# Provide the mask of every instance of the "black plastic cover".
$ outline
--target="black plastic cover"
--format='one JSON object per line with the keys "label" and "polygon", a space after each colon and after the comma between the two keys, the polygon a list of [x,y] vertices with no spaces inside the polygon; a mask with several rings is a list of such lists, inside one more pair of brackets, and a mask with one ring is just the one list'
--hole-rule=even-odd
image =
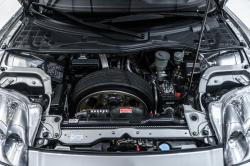
{"label": "black plastic cover", "polygon": [[54,94],[51,102],[51,106],[52,110],[55,109],[53,110],[57,110],[61,108],[62,106],[63,108],[64,99],[65,85],[63,84],[57,84],[55,88]]}
{"label": "black plastic cover", "polygon": [[76,73],[82,73],[80,74],[90,71],[94,71],[99,69],[100,67],[100,63],[98,59],[73,59],[71,64],[72,66],[73,71]]}

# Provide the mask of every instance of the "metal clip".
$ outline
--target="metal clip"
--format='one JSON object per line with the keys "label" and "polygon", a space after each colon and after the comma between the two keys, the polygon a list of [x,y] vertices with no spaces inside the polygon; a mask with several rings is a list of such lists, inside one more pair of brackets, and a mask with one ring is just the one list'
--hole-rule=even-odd
{"label": "metal clip", "polygon": [[1,84],[0,87],[3,88],[7,87],[9,85],[13,82],[14,82],[14,79],[10,78],[6,78]]}
{"label": "metal clip", "polygon": [[109,69],[108,61],[106,55],[107,54],[99,54],[100,59],[102,64],[102,69]]}
{"label": "metal clip", "polygon": [[240,83],[246,86],[247,85],[249,85],[249,81],[247,81],[244,77],[240,76],[238,76],[234,79],[236,80]]}

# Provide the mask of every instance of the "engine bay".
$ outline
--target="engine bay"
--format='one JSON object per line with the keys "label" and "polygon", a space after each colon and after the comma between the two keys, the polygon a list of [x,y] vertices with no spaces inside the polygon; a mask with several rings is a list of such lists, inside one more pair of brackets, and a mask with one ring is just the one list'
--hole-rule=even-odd
{"label": "engine bay", "polygon": [[[31,105],[36,103],[37,111],[43,110],[40,119],[33,119],[33,123],[37,126],[36,134],[32,135],[29,146],[33,148],[69,151],[94,152],[156,152],[198,148],[221,145],[218,135],[219,128],[211,123],[211,104],[220,100],[222,96],[233,90],[250,85],[249,51],[239,34],[234,32],[235,28],[231,22],[215,11],[209,12],[206,25],[202,25],[200,14],[190,19],[185,17],[165,17],[160,20],[154,20],[143,22],[134,22],[135,26],[128,26],[126,22],[120,22],[115,26],[135,31],[140,29],[142,36],[134,32],[131,36],[130,31],[123,31],[117,35],[117,31],[102,31],[98,33],[87,28],[83,30],[79,24],[70,24],[66,21],[57,26],[53,26],[54,21],[48,18],[61,18],[51,11],[51,7],[39,6],[45,8],[46,17],[36,12],[31,5],[30,9],[36,17],[24,17],[16,24],[8,45],[1,47],[6,51],[1,51],[0,84],[1,90],[6,90],[13,95],[21,96]],[[202,26],[206,27],[203,36],[199,38]],[[18,106],[10,104],[10,111]],[[4,104],[4,101],[0,100],[0,104]],[[32,4],[36,7],[40,4]],[[170,27],[164,21],[169,22]],[[89,23],[80,22],[85,25]],[[64,16],[68,15],[60,12]]]}
{"label": "engine bay", "polygon": [[[56,55],[28,53],[5,53],[1,63],[1,87],[18,91],[28,97],[32,102],[40,104],[44,111],[35,141],[35,147],[61,150],[126,152],[133,151],[164,151],[217,145],[217,141],[206,111],[210,102],[219,100],[222,95],[235,88],[244,86],[249,84],[248,69],[249,65],[244,50],[229,50],[217,52],[200,54],[198,58],[198,62],[194,65],[194,51],[180,50],[159,49],[157,50],[146,50],[128,55],[118,54],[74,54]],[[193,82],[190,91],[189,86],[193,65],[195,66]],[[233,65],[232,72],[227,68]],[[232,73],[237,70],[237,74]]]}

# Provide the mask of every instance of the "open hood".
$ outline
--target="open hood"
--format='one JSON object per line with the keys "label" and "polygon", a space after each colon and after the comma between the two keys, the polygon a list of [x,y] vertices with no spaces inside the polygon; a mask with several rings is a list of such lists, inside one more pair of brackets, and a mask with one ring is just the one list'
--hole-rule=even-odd
{"label": "open hood", "polygon": [[[42,3],[42,4],[54,7],[66,12],[70,12],[93,13],[126,13],[155,12],[178,11],[204,11],[205,9],[206,0],[122,0],[118,1],[108,0],[91,0],[91,4],[89,0],[71,0],[75,2],[73,3],[69,0],[18,0],[24,8],[26,12],[29,6],[33,2]],[[211,5],[211,8],[218,6],[219,9],[222,9],[224,5],[226,0],[213,0],[213,5]]]}

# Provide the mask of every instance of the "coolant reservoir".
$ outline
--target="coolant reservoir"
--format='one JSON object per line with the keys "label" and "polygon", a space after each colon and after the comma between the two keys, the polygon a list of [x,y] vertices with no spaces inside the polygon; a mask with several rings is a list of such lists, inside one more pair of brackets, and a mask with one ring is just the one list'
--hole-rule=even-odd
{"label": "coolant reservoir", "polygon": [[156,51],[155,58],[155,66],[156,66],[158,70],[164,70],[164,68],[166,68],[168,64],[168,62],[170,58],[170,54],[168,52],[164,51],[158,51],[157,53]]}

